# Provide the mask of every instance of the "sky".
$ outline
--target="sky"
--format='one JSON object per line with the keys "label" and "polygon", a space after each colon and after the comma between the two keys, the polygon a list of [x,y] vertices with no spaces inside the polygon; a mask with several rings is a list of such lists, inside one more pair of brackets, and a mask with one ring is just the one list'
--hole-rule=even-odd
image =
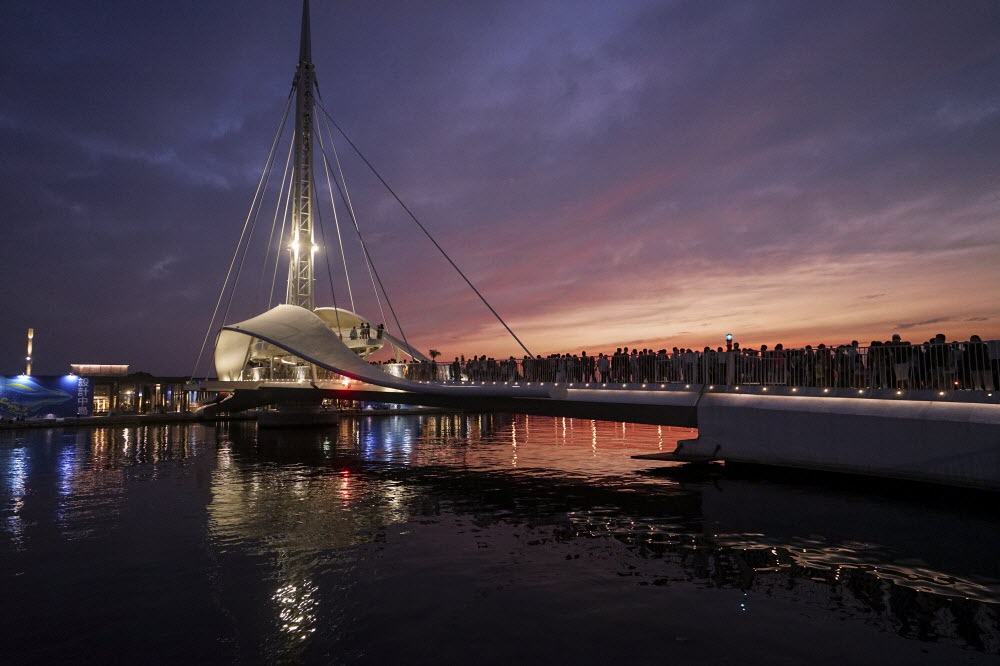
{"label": "sky", "polygon": [[[381,2],[312,0],[313,56],[324,107],[534,354],[722,344],[726,332],[746,346],[884,340],[896,332],[916,343],[943,332],[949,339],[1000,338],[1000,2],[758,2],[548,1]],[[296,0],[106,2],[0,0],[0,211],[3,311],[0,321],[0,373],[23,370],[26,328],[35,327],[35,373],[59,374],[72,363],[121,363],[159,375],[188,375],[194,368],[288,95],[297,62],[301,4]],[[451,355],[524,353],[338,136],[337,144],[360,229],[409,342]],[[287,147],[287,130],[226,323],[247,319],[266,308],[274,267],[264,261]],[[317,305],[351,306],[327,200],[317,274]],[[383,319],[353,230],[340,210],[354,309],[376,322]]]}

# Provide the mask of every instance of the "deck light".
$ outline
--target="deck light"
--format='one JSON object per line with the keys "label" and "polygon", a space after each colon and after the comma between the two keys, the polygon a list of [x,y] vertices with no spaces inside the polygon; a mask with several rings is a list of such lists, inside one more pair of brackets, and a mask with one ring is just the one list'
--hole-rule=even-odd
{"label": "deck light", "polygon": [[586,382],[585,387],[589,387],[590,385],[591,384],[587,383]]}
{"label": "deck light", "polygon": [[898,395],[902,395],[902,391],[901,390],[897,390],[896,393]]}
{"label": "deck light", "polygon": [[735,386],[734,388],[735,390],[739,390],[739,386]]}
{"label": "deck light", "polygon": [[768,389],[767,387],[763,387],[762,390],[766,392]]}
{"label": "deck light", "polygon": [[690,384],[688,384],[684,387],[686,388],[690,388]]}
{"label": "deck light", "polygon": [[627,384],[622,384],[623,389],[624,388],[627,387]]}
{"label": "deck light", "polygon": [[940,393],[939,391],[939,396],[944,396],[945,394],[942,390]]}
{"label": "deck light", "polygon": [[863,394],[863,390],[858,390],[858,394]]}
{"label": "deck light", "polygon": [[824,388],[824,393],[828,393],[829,391],[829,389],[828,388]]}
{"label": "deck light", "polygon": [[647,385],[646,384],[642,384],[642,388],[646,388]]}
{"label": "deck light", "polygon": [[793,392],[797,392],[797,388],[794,388],[793,386],[792,391]]}
{"label": "deck light", "polygon": [[663,384],[660,385],[661,388],[665,388],[665,385]]}
{"label": "deck light", "polygon": [[709,388],[709,390],[713,390],[714,389],[714,385],[711,385]]}

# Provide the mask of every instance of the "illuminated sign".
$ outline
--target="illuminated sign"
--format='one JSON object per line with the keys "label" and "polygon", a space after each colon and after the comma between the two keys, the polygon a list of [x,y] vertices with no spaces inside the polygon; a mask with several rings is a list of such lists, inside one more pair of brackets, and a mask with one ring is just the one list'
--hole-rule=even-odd
{"label": "illuminated sign", "polygon": [[0,377],[0,419],[52,417],[60,418],[92,415],[93,387],[89,378],[72,375],[58,376],[33,376],[22,375],[14,377]]}

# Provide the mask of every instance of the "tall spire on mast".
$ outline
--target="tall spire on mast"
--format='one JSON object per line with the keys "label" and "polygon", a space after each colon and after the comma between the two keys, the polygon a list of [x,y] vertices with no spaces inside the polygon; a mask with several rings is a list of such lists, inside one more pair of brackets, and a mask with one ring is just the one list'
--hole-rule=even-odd
{"label": "tall spire on mast", "polygon": [[311,63],[311,47],[310,26],[309,5],[308,0],[304,0],[302,19],[302,23],[300,43],[300,55],[299,59],[300,63]]}
{"label": "tall spire on mast", "polygon": [[316,249],[312,219],[313,197],[312,172],[314,93],[315,87],[315,70],[311,60],[311,48],[309,6],[308,0],[304,0],[303,5],[300,55],[294,84],[296,91],[296,120],[294,142],[294,157],[292,221],[289,248],[290,254],[286,303],[313,310],[315,306],[313,293],[314,281],[313,256]]}

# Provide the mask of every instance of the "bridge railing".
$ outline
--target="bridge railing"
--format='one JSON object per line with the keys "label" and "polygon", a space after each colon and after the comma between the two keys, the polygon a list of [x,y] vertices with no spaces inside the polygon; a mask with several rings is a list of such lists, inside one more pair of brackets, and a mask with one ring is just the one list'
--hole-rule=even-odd
{"label": "bridge railing", "polygon": [[416,381],[447,382],[555,382],[588,386],[592,388],[669,384],[738,386],[742,385],[871,389],[980,390],[992,391],[1000,388],[1000,341],[934,344],[866,346],[807,347],[803,348],[688,352],[673,354],[637,354],[597,357],[567,356],[530,359],[479,359],[441,363],[380,364],[381,368],[393,375]]}

